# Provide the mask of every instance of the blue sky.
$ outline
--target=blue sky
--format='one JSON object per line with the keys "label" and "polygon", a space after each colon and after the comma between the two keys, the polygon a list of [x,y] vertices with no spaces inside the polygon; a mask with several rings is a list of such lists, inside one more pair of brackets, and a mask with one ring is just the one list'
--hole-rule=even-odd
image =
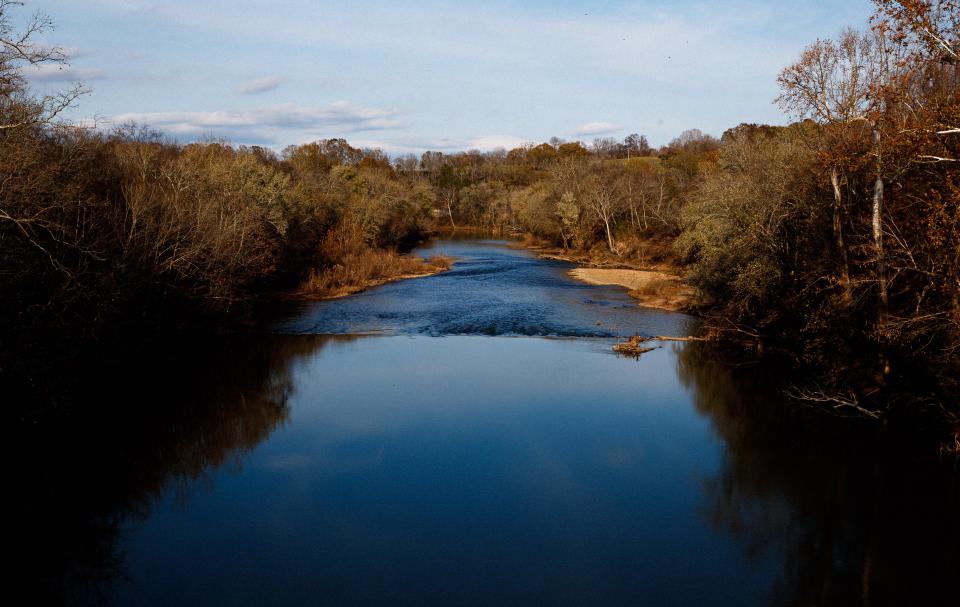
{"label": "blue sky", "polygon": [[622,137],[632,132],[645,133],[653,144],[664,144],[685,129],[698,128],[716,135],[741,122],[783,123],[787,120],[774,105],[777,73],[818,37],[833,37],[846,25],[864,26],[873,8],[868,0],[814,0],[805,2],[703,1],[537,1],[440,2],[289,0],[28,0],[25,12],[39,9],[54,18],[58,29],[45,39],[70,51],[71,69],[39,72],[32,77],[37,88],[59,87],[77,77],[94,89],[73,111],[70,118],[108,124],[133,120],[154,126],[184,141],[222,136],[236,143],[282,147],[328,137],[344,137],[356,145],[382,148],[393,154],[505,147],[557,137],[589,141],[598,136]]}

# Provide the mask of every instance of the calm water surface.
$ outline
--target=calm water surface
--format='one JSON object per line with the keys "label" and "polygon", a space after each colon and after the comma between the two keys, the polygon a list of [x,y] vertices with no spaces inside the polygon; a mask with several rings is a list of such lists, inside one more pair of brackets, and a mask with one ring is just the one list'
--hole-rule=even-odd
{"label": "calm water surface", "polygon": [[55,443],[33,446],[27,473],[13,475],[24,497],[14,540],[28,542],[15,575],[42,600],[133,605],[861,605],[955,604],[960,545],[956,473],[946,465],[905,460],[865,430],[793,413],[764,394],[761,370],[725,368],[694,348],[665,346],[634,362],[609,352],[618,333],[679,334],[692,329],[688,316],[638,309],[621,290],[573,283],[565,275],[566,266],[488,241],[443,241],[430,247],[460,258],[449,274],[391,284],[351,298],[307,305],[279,324],[277,336],[171,356],[138,368],[122,386],[88,386],[81,398],[109,402],[102,415],[65,425]]}

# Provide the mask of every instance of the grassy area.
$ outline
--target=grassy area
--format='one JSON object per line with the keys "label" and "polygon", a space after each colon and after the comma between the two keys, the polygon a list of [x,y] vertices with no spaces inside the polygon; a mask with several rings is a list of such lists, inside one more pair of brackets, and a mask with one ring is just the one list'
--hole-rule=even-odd
{"label": "grassy area", "polygon": [[322,271],[313,271],[293,294],[294,297],[310,299],[323,299],[341,297],[349,295],[396,280],[431,275],[447,270],[453,265],[453,258],[441,255],[436,255],[429,258],[401,255],[394,252],[371,249],[345,257],[342,262]]}

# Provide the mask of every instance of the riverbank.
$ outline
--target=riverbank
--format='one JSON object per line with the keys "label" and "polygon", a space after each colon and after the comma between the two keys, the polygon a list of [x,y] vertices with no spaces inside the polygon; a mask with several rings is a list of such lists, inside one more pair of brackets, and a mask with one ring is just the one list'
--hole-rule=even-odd
{"label": "riverbank", "polygon": [[689,310],[693,306],[695,299],[695,292],[678,277],[664,272],[627,269],[577,268],[567,272],[572,278],[594,285],[612,285],[626,287],[630,296],[637,300],[640,306],[676,312]]}
{"label": "riverbank", "polygon": [[567,272],[571,278],[594,285],[610,285],[624,287],[640,306],[675,312],[690,312],[697,304],[696,291],[680,278],[681,268],[676,262],[672,250],[672,243],[660,239],[634,243],[634,256],[615,257],[610,254],[595,251],[578,252],[547,246],[535,240],[526,239],[517,245],[533,251],[541,258],[567,262],[580,266]]}
{"label": "riverbank", "polygon": [[313,300],[336,299],[356,294],[394,281],[431,276],[445,271],[451,268],[455,260],[447,256],[437,255],[426,258],[403,255],[391,252],[366,251],[345,259],[343,264],[338,264],[321,272],[312,272],[299,288],[286,296],[290,299]]}

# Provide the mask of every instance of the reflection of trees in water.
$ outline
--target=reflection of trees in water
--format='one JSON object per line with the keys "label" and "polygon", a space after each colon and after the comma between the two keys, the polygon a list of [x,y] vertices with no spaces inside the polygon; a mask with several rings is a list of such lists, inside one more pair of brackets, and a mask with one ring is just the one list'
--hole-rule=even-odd
{"label": "reflection of trees in water", "polygon": [[45,419],[41,426],[18,428],[15,450],[17,461],[9,461],[8,496],[14,496],[12,554],[16,554],[13,594],[29,597],[31,604],[52,604],[75,601],[98,604],[106,600],[114,583],[122,576],[122,560],[117,550],[122,531],[130,522],[147,517],[154,502],[173,489],[182,497],[193,483],[208,481],[210,472],[227,465],[240,467],[244,456],[288,419],[288,400],[294,389],[293,370],[297,362],[315,353],[333,338],[289,336],[172,352],[110,368],[71,387],[71,409],[80,413],[65,420]]}
{"label": "reflection of trees in water", "polygon": [[788,408],[760,387],[772,371],[756,368],[735,370],[715,362],[703,349],[692,345],[679,350],[678,374],[682,382],[691,388],[696,409],[711,420],[715,431],[726,445],[721,472],[705,481],[705,513],[714,526],[724,529],[743,542],[749,555],[771,554],[783,558],[784,572],[771,590],[773,605],[889,605],[952,604],[957,600],[955,583],[960,571],[960,478],[948,465],[916,460],[904,449],[898,449],[875,428]]}

